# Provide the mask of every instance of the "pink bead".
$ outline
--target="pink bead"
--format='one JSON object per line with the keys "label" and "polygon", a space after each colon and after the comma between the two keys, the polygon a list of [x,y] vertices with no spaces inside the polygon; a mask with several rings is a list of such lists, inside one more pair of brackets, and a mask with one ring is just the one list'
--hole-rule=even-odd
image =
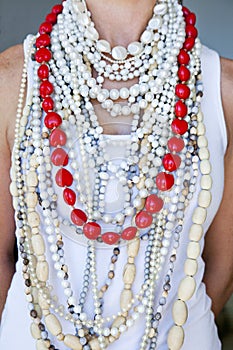
{"label": "pink bead", "polygon": [[63,192],[63,198],[64,200],[68,205],[73,206],[75,204],[76,200],[76,195],[74,191],[69,188],[65,188]]}
{"label": "pink bead", "polygon": [[101,236],[104,243],[109,244],[107,245],[112,245],[117,243],[120,238],[120,237],[117,233],[113,232],[107,232],[105,233]]}
{"label": "pink bead", "polygon": [[168,147],[171,152],[175,152],[177,153],[181,151],[184,147],[184,141],[180,138],[178,138],[174,136],[173,138],[172,136],[172,138],[168,140]]}
{"label": "pink bead", "polygon": [[137,233],[137,228],[132,226],[133,227],[129,227],[123,230],[121,234],[121,238],[124,240],[132,240],[134,237],[135,239],[135,237]]}
{"label": "pink bead", "polygon": [[145,211],[141,211],[136,215],[135,220],[136,226],[139,228],[147,228],[147,227],[151,226],[153,219],[152,215],[149,213]]}
{"label": "pink bead", "polygon": [[100,225],[95,222],[87,222],[83,227],[83,232],[86,237],[91,240],[95,240],[96,239],[100,236],[101,232],[101,228]]}
{"label": "pink bead", "polygon": [[162,199],[155,194],[152,194],[148,196],[146,200],[145,207],[146,211],[152,214],[155,213],[159,212],[163,207],[164,203]]}
{"label": "pink bead", "polygon": [[86,221],[87,221],[87,217],[86,215],[82,210],[78,209],[74,209],[73,211],[72,209],[71,215],[71,219],[74,224],[78,226],[83,226]]}
{"label": "pink bead", "polygon": [[73,181],[73,177],[71,173],[67,170],[63,168],[60,168],[56,174],[55,178],[56,184],[60,187],[68,187],[72,185]]}
{"label": "pink bead", "polygon": [[54,165],[57,166],[66,166],[68,163],[69,157],[68,159],[68,155],[62,148],[58,148],[54,150],[51,156],[51,160]]}
{"label": "pink bead", "polygon": [[52,132],[49,139],[50,139],[50,144],[52,147],[63,146],[66,144],[67,138],[65,132],[60,129],[57,128],[52,131]]}
{"label": "pink bead", "polygon": [[54,112],[48,112],[44,120],[44,123],[47,128],[50,129],[56,128],[61,125],[62,121],[62,119],[60,115],[58,113]]}
{"label": "pink bead", "polygon": [[165,172],[162,172],[158,174],[156,178],[156,184],[158,189],[162,191],[166,191],[171,189],[174,184],[174,179],[173,175],[169,174]]}
{"label": "pink bead", "polygon": [[167,153],[163,158],[163,165],[165,170],[171,172],[172,172],[178,169],[181,163],[181,159],[178,155],[174,154]]}

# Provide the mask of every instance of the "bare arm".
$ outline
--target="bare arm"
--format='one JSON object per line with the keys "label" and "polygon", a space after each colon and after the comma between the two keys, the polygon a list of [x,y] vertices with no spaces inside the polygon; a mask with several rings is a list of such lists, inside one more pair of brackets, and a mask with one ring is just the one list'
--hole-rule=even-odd
{"label": "bare arm", "polygon": [[19,92],[20,78],[22,67],[23,58],[22,53],[22,48],[18,46],[4,52],[0,56],[0,121],[1,125],[0,132],[0,243],[0,313],[0,319],[8,291],[15,268],[14,247],[15,241],[15,237],[14,233],[15,229],[14,216],[14,211],[12,205],[12,201],[9,189],[10,181],[11,151],[13,144],[15,119],[17,104],[17,97]]}
{"label": "bare arm", "polygon": [[204,278],[208,294],[212,300],[212,308],[215,315],[217,316],[233,292],[233,61],[222,59],[222,99],[228,134],[228,146],[225,158],[225,184],[222,202],[217,214],[207,234],[206,238],[204,254],[203,256],[206,263],[206,268]]}

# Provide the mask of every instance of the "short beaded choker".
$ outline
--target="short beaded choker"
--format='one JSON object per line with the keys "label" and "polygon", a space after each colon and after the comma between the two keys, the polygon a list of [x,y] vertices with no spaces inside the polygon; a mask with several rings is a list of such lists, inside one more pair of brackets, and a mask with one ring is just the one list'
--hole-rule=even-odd
{"label": "short beaded choker", "polygon": [[[183,327],[188,317],[187,302],[196,291],[195,279],[202,235],[208,207],[211,201],[211,183],[208,145],[200,105],[202,90],[200,70],[200,44],[195,26],[196,16],[176,0],[161,0],[156,3],[152,16],[139,41],[129,44],[127,48],[121,46],[111,47],[107,41],[100,38],[84,1],[66,0],[60,5],[55,5],[39,28],[39,34],[32,38],[26,55],[17,113],[14,154],[11,190],[17,215],[17,230],[22,261],[26,295],[32,320],[31,332],[36,341],[36,349],[59,349],[59,343],[67,348],[77,350],[95,350],[106,349],[132,327],[138,318],[144,319],[144,333],[138,346],[140,350],[157,349],[158,329],[166,304],[184,222],[184,213],[196,189],[197,180],[200,174],[201,187],[196,208],[193,213],[185,266],[185,277],[181,280],[173,308],[174,325],[169,332],[167,340],[169,350],[181,349],[184,339]],[[63,232],[67,226],[85,241],[87,249],[82,278],[83,284],[78,296],[72,285],[69,267],[66,263],[67,252],[63,239]],[[127,245],[126,263],[122,272],[123,288],[120,295],[118,314],[103,317],[105,293],[111,293],[115,280],[115,270],[123,243]],[[122,115],[132,121],[130,135],[123,141],[119,138],[114,141],[104,134],[98,119],[96,101],[102,109],[108,112],[110,120]],[[96,265],[96,249],[98,244],[114,248],[104,285],[99,286]],[[117,182],[123,204],[122,208],[110,210],[106,202],[109,183],[113,180]],[[33,56],[33,86],[24,109],[23,105],[28,63]],[[144,254],[144,270],[139,291],[132,292],[137,271],[136,262],[138,254]],[[129,81],[136,78],[138,82],[129,88],[111,89],[104,88],[105,80]],[[49,271],[53,271],[61,283],[65,305],[53,292],[53,283],[50,279]],[[110,147],[122,147],[124,160],[118,162],[112,159],[109,151]],[[86,312],[88,292],[93,296],[94,316],[89,318]],[[74,325],[74,334],[64,334],[62,322],[68,322]],[[68,218],[59,212],[58,199],[70,213]],[[155,301],[155,292],[159,281],[163,286],[159,299]],[[41,223],[45,232],[41,233]]]}

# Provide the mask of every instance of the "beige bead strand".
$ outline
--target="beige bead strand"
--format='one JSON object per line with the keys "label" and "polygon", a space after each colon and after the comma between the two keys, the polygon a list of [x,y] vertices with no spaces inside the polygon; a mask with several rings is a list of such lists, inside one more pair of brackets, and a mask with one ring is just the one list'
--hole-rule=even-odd
{"label": "beige bead strand", "polygon": [[178,297],[173,306],[173,318],[174,324],[169,331],[167,342],[169,350],[180,350],[183,344],[185,335],[182,326],[186,323],[188,316],[188,310],[186,302],[191,299],[196,289],[196,282],[194,277],[197,272],[198,266],[197,260],[201,253],[200,241],[203,236],[203,225],[207,216],[207,209],[211,202],[211,195],[210,191],[212,184],[212,180],[210,175],[211,169],[211,165],[209,158],[208,142],[205,136],[205,126],[203,122],[203,116],[200,110],[197,116],[199,123],[197,128],[199,152],[201,179],[200,185],[202,186],[198,198],[198,205],[193,214],[192,219],[193,224],[192,225],[189,232],[189,242],[187,248],[187,258],[184,267],[185,276],[181,281],[178,290]]}

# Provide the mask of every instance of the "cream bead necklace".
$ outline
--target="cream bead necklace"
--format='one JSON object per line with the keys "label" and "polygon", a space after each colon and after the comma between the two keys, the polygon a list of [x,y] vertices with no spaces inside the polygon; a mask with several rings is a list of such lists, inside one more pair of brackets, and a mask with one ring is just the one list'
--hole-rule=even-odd
{"label": "cream bead necklace", "polygon": [[[96,302],[96,313],[101,317],[97,318],[95,328],[99,338],[90,339],[86,331],[83,327],[81,318],[76,322],[79,326],[78,337],[71,334],[66,335],[62,333],[62,328],[60,323],[50,310],[50,306],[39,292],[39,299],[33,290],[43,288],[48,293],[46,286],[48,278],[48,264],[46,260],[44,246],[39,227],[40,219],[36,211],[37,202],[35,194],[38,180],[45,189],[44,182],[46,178],[43,172],[43,158],[47,161],[46,170],[51,171],[47,150],[47,147],[41,149],[41,142],[38,136],[40,121],[40,111],[37,107],[39,83],[35,82],[34,104],[32,108],[32,117],[33,133],[28,129],[22,143],[16,141],[15,159],[17,168],[11,187],[12,194],[15,196],[14,205],[17,211],[19,204],[20,209],[18,218],[25,224],[18,226],[18,231],[21,237],[22,256],[24,260],[24,274],[27,298],[31,306],[31,315],[35,322],[31,330],[37,341],[37,349],[49,349],[51,344],[48,338],[48,334],[44,331],[45,327],[41,322],[42,310],[48,330],[68,347],[74,349],[96,349],[108,347],[109,342],[115,341],[118,337],[118,326],[113,325],[110,331],[101,329],[103,322],[98,300],[97,279],[95,267],[95,255],[94,242],[92,242],[91,254],[93,298]],[[205,131],[200,112],[198,118],[198,145],[200,149],[199,156],[201,160],[200,165],[201,171],[204,175],[201,182],[202,190],[199,196],[199,206],[195,211],[193,217],[194,224],[190,232],[190,241],[187,252],[188,258],[185,265],[185,272],[187,276],[182,282],[178,292],[179,299],[174,306],[174,317],[175,325],[169,334],[168,343],[169,349],[179,349],[183,341],[183,331],[182,327],[187,317],[187,311],[185,303],[191,297],[195,290],[194,276],[196,272],[196,260],[200,251],[199,243],[202,233],[201,226],[205,220],[206,210],[210,201],[210,192],[211,180],[209,176],[210,166],[208,159],[207,142],[204,136]],[[126,327],[131,326],[140,313],[146,312],[146,326],[140,349],[146,349],[149,344],[151,350],[156,347],[157,330],[150,327],[153,316],[150,311],[153,304],[153,299],[155,284],[155,277],[162,267],[159,261],[160,251],[155,243],[154,250],[158,250],[158,255],[152,255],[156,266],[151,273],[150,281],[145,287],[146,294],[141,301],[149,305],[146,310],[140,306],[126,323]],[[28,109],[26,110],[21,121],[23,94],[21,93],[16,125],[16,140],[23,136],[27,122]],[[29,168],[23,162],[20,170],[20,158],[22,153],[25,160],[29,154]],[[50,207],[48,198],[42,198],[43,205]],[[57,241],[63,240],[58,230],[56,230]],[[45,146],[48,145],[46,138],[46,130],[43,130]],[[25,85],[25,70],[22,82],[22,92]],[[129,278],[133,283],[133,274],[129,272]],[[26,197],[21,188],[28,189]],[[123,322],[120,326],[122,331],[126,330]],[[67,298],[73,297],[67,290]],[[158,305],[158,313],[163,309]],[[138,250],[131,251],[136,255]],[[122,322],[118,317],[117,323]],[[124,303],[123,309],[128,306]],[[148,345],[148,336],[151,341]],[[128,278],[124,281],[127,285]],[[162,211],[159,215],[163,216]],[[33,257],[37,256],[37,260]],[[59,258],[61,262],[63,258]],[[28,224],[30,228],[29,233]]]}

